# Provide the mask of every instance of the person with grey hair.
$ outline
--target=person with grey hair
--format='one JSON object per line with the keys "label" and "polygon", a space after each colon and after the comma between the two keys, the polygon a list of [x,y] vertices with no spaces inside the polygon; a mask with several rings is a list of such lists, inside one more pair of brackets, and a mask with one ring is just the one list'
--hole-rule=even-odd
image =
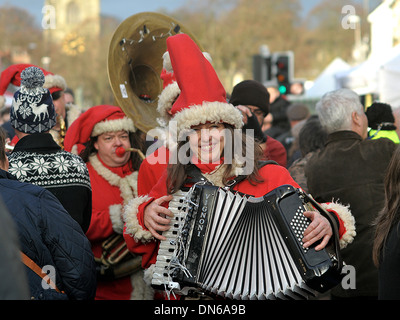
{"label": "person with grey hair", "polygon": [[372,259],[372,246],[373,232],[372,223],[383,206],[384,198],[384,175],[396,146],[390,139],[367,140],[368,121],[359,97],[355,92],[347,89],[340,89],[325,94],[315,107],[322,126],[328,134],[324,148],[316,152],[309,160],[305,169],[309,191],[319,202],[338,202],[348,205],[355,219],[357,234],[351,246],[342,250],[343,259],[349,267],[349,283],[345,285],[339,285],[332,290],[331,295],[333,299],[346,299],[350,298],[365,299],[376,299],[378,295],[378,275]]}

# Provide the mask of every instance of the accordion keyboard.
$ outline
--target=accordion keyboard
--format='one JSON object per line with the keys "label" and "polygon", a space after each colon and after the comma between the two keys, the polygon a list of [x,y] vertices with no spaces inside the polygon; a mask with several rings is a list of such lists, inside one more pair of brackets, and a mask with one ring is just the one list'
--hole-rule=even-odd
{"label": "accordion keyboard", "polygon": [[[303,247],[303,242],[302,240],[305,229],[306,230],[310,223],[309,219],[307,219],[304,215],[305,208],[303,206],[299,206],[294,215],[292,221],[291,219],[290,225],[301,247]],[[307,253],[309,249],[307,248],[303,248],[304,253]]]}
{"label": "accordion keyboard", "polygon": [[169,210],[173,211],[174,217],[171,221],[169,230],[162,233],[167,239],[160,242],[160,244],[152,281],[152,286],[170,286],[172,280],[169,271],[171,263],[171,258],[177,246],[178,237],[179,231],[185,219],[187,206],[185,200],[187,192],[179,191],[173,195],[173,199],[169,202]]}

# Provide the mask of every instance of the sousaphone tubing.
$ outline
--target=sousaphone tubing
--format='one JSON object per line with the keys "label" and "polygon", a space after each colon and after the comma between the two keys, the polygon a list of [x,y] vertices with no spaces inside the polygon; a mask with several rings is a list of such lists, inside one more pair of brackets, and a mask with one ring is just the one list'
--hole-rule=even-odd
{"label": "sousaphone tubing", "polygon": [[146,132],[158,125],[157,120],[160,116],[157,110],[158,97],[162,90],[163,86],[160,76],[163,65],[162,55],[167,51],[166,39],[170,36],[180,33],[186,33],[194,40],[201,50],[201,46],[191,33],[179,22],[165,15],[149,12],[143,12],[132,16],[123,21],[115,31],[110,44],[108,56],[108,76],[116,103],[134,122],[141,131]]}

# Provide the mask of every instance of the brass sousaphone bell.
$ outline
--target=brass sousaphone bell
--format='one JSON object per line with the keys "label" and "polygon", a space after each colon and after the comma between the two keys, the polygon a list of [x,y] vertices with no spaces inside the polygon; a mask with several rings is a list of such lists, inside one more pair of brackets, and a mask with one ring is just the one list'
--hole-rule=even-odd
{"label": "brass sousaphone bell", "polygon": [[157,120],[160,116],[157,110],[158,97],[163,89],[163,85],[160,76],[163,65],[162,55],[167,51],[166,41],[167,37],[180,33],[186,33],[194,40],[201,50],[202,49],[192,34],[177,21],[165,15],[149,12],[143,12],[132,16],[123,21],[115,31],[110,44],[108,58],[108,77],[117,105],[121,107],[125,114],[133,120],[138,129],[146,133],[157,126]]}

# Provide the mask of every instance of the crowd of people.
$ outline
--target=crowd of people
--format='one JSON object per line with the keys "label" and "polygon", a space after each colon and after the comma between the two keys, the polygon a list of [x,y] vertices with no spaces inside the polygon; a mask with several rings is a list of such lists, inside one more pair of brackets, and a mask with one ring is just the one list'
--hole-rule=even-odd
{"label": "crowd of people", "polygon": [[[200,50],[190,36],[179,34],[167,38],[167,52],[163,56],[163,70],[160,76],[164,83],[157,107],[164,124],[157,129],[166,133],[162,142],[154,152],[147,152],[145,136],[119,106],[95,105],[84,111],[66,101],[74,96],[63,78],[37,66],[23,64],[13,65],[3,71],[0,77],[0,89],[12,84],[17,87],[10,106],[0,132],[0,198],[1,227],[8,226],[1,234],[8,245],[0,265],[0,273],[9,274],[9,270],[21,274],[16,282],[3,284],[0,289],[0,299],[142,300],[167,299],[165,293],[152,287],[151,282],[163,233],[169,229],[173,214],[168,205],[174,194],[201,181],[235,192],[259,198],[282,185],[290,185],[308,192],[333,217],[334,225],[317,210],[306,210],[304,214],[310,221],[302,239],[305,248],[316,245],[316,250],[322,250],[332,241],[336,230],[343,260],[355,269],[354,285],[350,289],[337,284],[329,293],[330,299],[400,299],[400,279],[398,249],[399,200],[400,196],[399,139],[391,105],[377,102],[366,108],[356,93],[348,89],[341,89],[326,93],[315,105],[315,115],[307,105],[291,102],[274,88],[268,88],[254,80],[245,80],[237,84],[228,96],[213,67],[211,57]],[[169,135],[168,128],[173,121],[177,130],[175,140]]]}

